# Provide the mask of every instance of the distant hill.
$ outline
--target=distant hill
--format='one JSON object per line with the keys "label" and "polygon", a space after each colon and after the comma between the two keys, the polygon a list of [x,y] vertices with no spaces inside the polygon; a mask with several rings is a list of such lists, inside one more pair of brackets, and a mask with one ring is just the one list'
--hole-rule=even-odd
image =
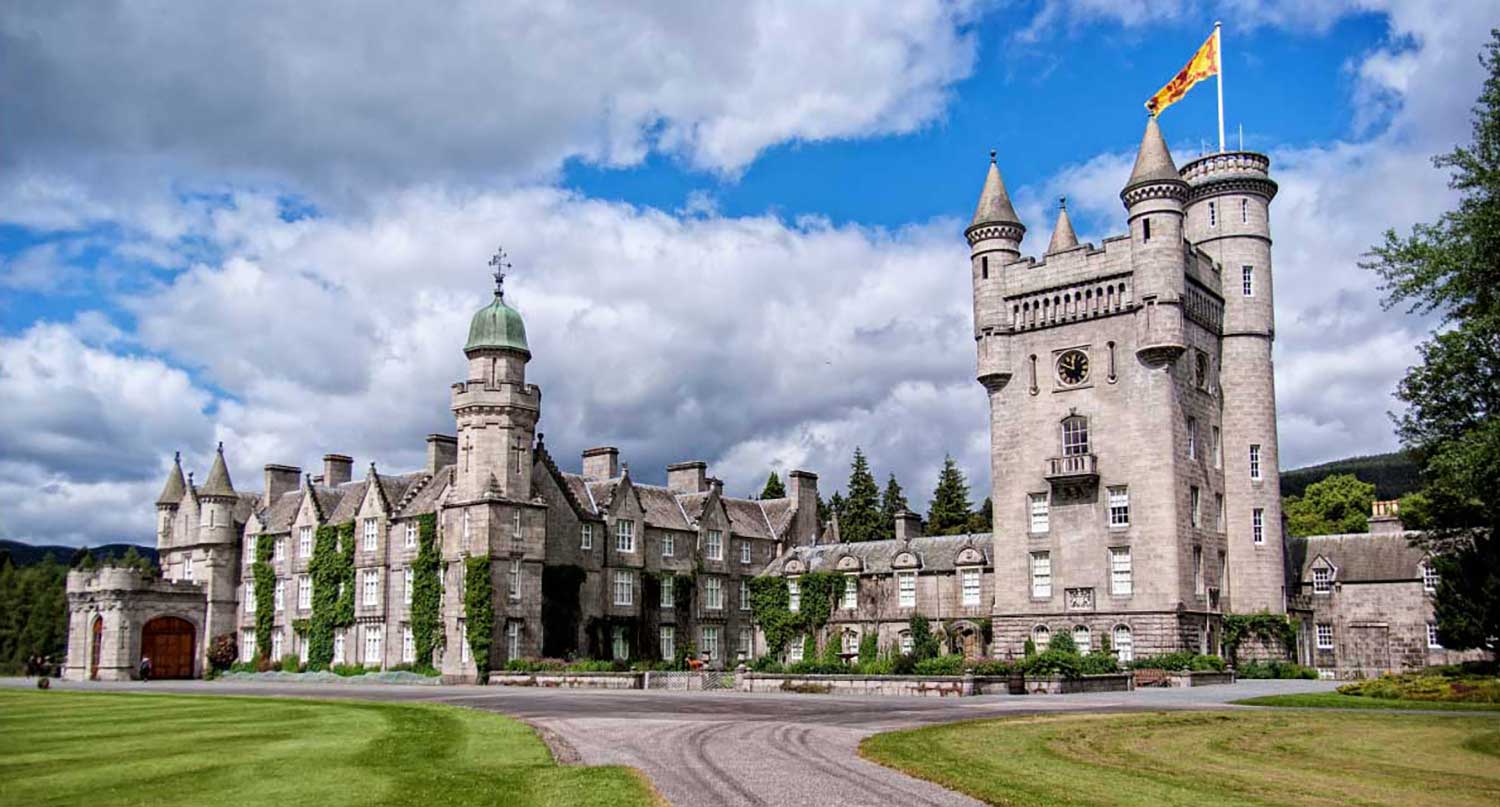
{"label": "distant hill", "polygon": [[[40,562],[49,554],[59,563],[67,564],[79,548],[57,545],[33,545],[10,540],[0,539],[0,555],[8,553],[16,566],[26,566]],[[88,548],[97,560],[119,557],[132,547],[141,555],[155,564],[159,558],[156,548],[123,543],[114,543]]]}
{"label": "distant hill", "polygon": [[1395,499],[1420,487],[1420,467],[1404,451],[1348,458],[1313,466],[1281,472],[1281,492],[1283,496],[1301,495],[1309,485],[1335,474],[1352,474],[1362,481],[1375,484],[1377,500]]}

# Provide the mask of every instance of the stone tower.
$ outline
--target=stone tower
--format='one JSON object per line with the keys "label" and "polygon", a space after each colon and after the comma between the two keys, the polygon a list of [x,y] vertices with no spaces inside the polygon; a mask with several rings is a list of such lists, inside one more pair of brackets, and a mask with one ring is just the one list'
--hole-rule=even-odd
{"label": "stone tower", "polygon": [[474,314],[464,352],[468,360],[468,380],[453,385],[452,407],[457,423],[458,456],[457,487],[461,499],[475,499],[490,491],[509,498],[529,498],[531,489],[531,451],[540,409],[540,389],[526,383],[525,370],[531,355],[520,313],[505,303],[503,290],[498,283],[492,303]]}
{"label": "stone tower", "polygon": [[1230,605],[1235,612],[1285,612],[1285,576],[1272,344],[1274,337],[1273,279],[1268,208],[1278,189],[1269,176],[1269,157],[1245,151],[1214,154],[1189,163],[1180,172],[1190,187],[1187,209],[1187,239],[1213,259],[1223,275],[1224,315],[1220,382],[1223,404],[1223,452],[1230,573]]}

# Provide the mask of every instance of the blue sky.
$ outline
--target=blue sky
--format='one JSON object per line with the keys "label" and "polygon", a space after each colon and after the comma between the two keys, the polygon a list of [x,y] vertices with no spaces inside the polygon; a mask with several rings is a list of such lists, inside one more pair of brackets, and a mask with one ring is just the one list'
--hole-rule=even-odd
{"label": "blue sky", "polygon": [[[1027,253],[1046,245],[1058,194],[1066,194],[1081,237],[1096,241],[1124,227],[1118,196],[1144,123],[1143,101],[1178,69],[1223,18],[1229,141],[1270,154],[1281,191],[1273,207],[1278,315],[1277,373],[1284,466],[1392,449],[1390,392],[1432,324],[1381,310],[1379,290],[1355,263],[1383,230],[1433,218],[1453,199],[1429,158],[1467,138],[1467,113],[1482,80],[1475,56],[1498,15],[1496,3],[1452,3],[1441,17],[1416,0],[1208,3],[1190,0],[850,3],[457,4],[442,17],[396,2],[338,10],[199,2],[165,19],[140,2],[8,3],[0,19],[0,363],[0,537],[40,542],[150,541],[151,504],[174,450],[201,474],[222,439],[238,487],[256,490],[262,464],[293,463],[314,471],[322,453],[339,451],[395,472],[420,464],[425,433],[453,430],[446,386],[464,371],[459,342],[470,312],[487,301],[487,256],[502,241],[517,264],[509,286],[533,337],[532,379],[545,390],[542,430],[565,468],[589,445],[619,444],[637,479],[659,481],[668,462],[704,458],[734,493],[750,493],[770,469],[819,471],[825,493],[842,486],[856,444],[924,504],[946,453],[960,460],[980,501],[989,485],[984,395],[973,381],[964,229],[993,147],[1028,230]],[[1180,165],[1216,137],[1212,83],[1165,112],[1161,121]]]}

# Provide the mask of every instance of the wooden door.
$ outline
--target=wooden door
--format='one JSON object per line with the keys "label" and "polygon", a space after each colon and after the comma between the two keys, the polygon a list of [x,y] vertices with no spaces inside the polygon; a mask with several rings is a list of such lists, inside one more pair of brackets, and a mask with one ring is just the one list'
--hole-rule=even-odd
{"label": "wooden door", "polygon": [[158,617],[147,622],[142,631],[141,653],[152,661],[152,677],[161,679],[192,678],[194,673],[194,660],[195,630],[190,622],[176,617]]}
{"label": "wooden door", "polygon": [[102,617],[96,616],[92,626],[90,648],[90,669],[89,676],[90,680],[97,680],[102,647],[103,623]]}

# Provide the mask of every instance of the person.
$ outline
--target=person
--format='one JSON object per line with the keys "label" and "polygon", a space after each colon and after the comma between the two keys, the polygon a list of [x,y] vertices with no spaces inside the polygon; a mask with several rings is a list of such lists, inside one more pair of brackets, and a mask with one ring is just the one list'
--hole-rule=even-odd
{"label": "person", "polygon": [[142,656],[139,667],[139,673],[141,681],[149,681],[152,671],[152,662],[148,656]]}

